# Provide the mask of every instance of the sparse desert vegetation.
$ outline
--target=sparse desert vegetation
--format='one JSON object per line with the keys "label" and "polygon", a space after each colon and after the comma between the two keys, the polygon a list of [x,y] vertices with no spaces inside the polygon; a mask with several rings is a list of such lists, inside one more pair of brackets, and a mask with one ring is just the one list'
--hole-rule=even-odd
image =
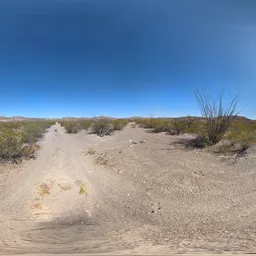
{"label": "sparse desert vegetation", "polygon": [[[8,205],[16,194],[20,203],[10,209],[8,215],[15,216],[16,212],[23,209],[27,215],[36,219],[36,226],[29,220],[17,225],[17,229],[10,239],[16,238],[22,241],[28,239],[26,230],[33,233],[29,246],[37,252],[37,238],[47,240],[48,236],[54,239],[61,239],[55,230],[58,220],[75,242],[81,238],[81,234],[71,231],[76,225],[93,239],[86,248],[99,239],[98,234],[106,240],[107,246],[112,243],[107,233],[102,234],[103,227],[112,234],[123,234],[114,237],[115,241],[124,242],[123,237],[128,237],[129,244],[136,247],[139,241],[159,244],[166,247],[184,243],[184,239],[190,243],[184,250],[196,250],[196,248],[211,250],[235,250],[241,236],[247,241],[243,248],[251,248],[256,242],[252,215],[256,206],[256,195],[254,191],[256,178],[255,167],[255,152],[248,149],[255,148],[256,122],[238,117],[234,118],[220,141],[214,145],[206,144],[199,148],[190,146],[189,150],[178,143],[183,140],[190,144],[199,137],[200,132],[205,132],[207,121],[205,117],[182,117],[184,118],[117,119],[61,120],[52,126],[44,137],[45,129],[53,123],[28,122],[3,124],[0,145],[3,158],[2,162],[17,162],[21,159],[28,158],[35,153],[40,145],[42,149],[37,159],[26,163],[24,172],[20,179],[6,178],[0,185],[2,205]],[[75,136],[70,135],[66,129],[72,127],[71,132],[74,127],[79,128]],[[98,224],[89,227],[83,224],[90,221]],[[235,163],[231,160],[237,155],[242,156]],[[14,183],[14,191],[9,190],[10,183]],[[27,202],[31,202],[28,208],[23,207]],[[137,228],[147,225],[147,229]],[[52,229],[44,226],[46,222]],[[49,249],[56,248],[54,243]],[[106,128],[111,128],[109,134]],[[130,238],[135,236],[135,242]],[[43,143],[36,143],[41,139]],[[67,220],[61,216],[68,216]],[[24,165],[13,165],[19,167]],[[202,143],[203,139],[197,143]],[[0,176],[1,181],[4,176]]]}
{"label": "sparse desert vegetation", "polygon": [[93,134],[97,134],[97,135],[102,137],[108,135],[112,135],[115,131],[119,131],[123,129],[129,122],[129,119],[107,119],[101,118],[99,119],[85,119],[75,120],[61,121],[60,124],[65,128],[66,132],[71,134],[75,134],[83,130],[88,130]]}
{"label": "sparse desert vegetation", "polygon": [[12,122],[0,123],[0,162],[16,162],[22,159],[23,157],[28,158],[33,157],[39,146],[36,145],[36,142],[41,138],[42,138],[47,128],[48,128],[56,122],[53,121],[22,121],[18,122]]}

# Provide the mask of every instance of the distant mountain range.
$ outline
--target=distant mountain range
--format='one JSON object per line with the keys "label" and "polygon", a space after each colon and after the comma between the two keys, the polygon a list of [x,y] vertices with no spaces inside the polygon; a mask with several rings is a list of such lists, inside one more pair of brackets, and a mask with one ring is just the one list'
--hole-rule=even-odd
{"label": "distant mountain range", "polygon": [[[31,118],[20,116],[16,116],[10,117],[0,116],[0,122],[17,121],[36,120],[49,120],[53,119],[60,120],[69,120],[88,119],[94,119],[92,118],[84,117],[72,117],[54,118]],[[99,116],[94,118],[95,120],[96,119],[132,119],[151,118],[149,117],[138,117],[136,116],[128,118],[119,118],[103,116]],[[256,121],[243,116],[238,116],[237,115],[236,120],[241,121],[248,122],[252,121]],[[183,119],[187,117],[178,117],[174,118],[170,117],[158,117],[156,118],[166,119],[170,119],[168,118],[175,119]],[[204,118],[196,116],[191,116],[191,118],[201,120],[205,119]]]}

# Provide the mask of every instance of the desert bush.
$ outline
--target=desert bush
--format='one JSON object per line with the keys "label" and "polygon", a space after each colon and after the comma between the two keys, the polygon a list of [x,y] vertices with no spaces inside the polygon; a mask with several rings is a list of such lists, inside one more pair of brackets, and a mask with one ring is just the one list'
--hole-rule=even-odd
{"label": "desert bush", "polygon": [[135,120],[136,123],[139,127],[148,129],[152,129],[152,132],[156,133],[165,132],[169,131],[170,125],[170,119],[164,118],[166,119],[160,118],[142,118],[144,119],[139,119]]}
{"label": "desert bush", "polygon": [[22,122],[10,122],[3,124],[5,125],[0,125],[0,162],[16,162],[24,158],[30,158],[34,156],[39,146],[35,144],[38,139],[42,137],[46,129],[50,126],[56,122],[53,121],[26,121]]}
{"label": "desert bush", "polygon": [[152,121],[152,126],[153,130],[152,130],[154,133],[167,132],[170,130],[170,122],[169,120],[161,119],[156,119]]}
{"label": "desert bush", "polygon": [[226,137],[231,141],[232,145],[238,144],[238,151],[244,152],[245,151],[253,144],[256,143],[256,128],[254,123],[249,124],[249,123],[234,122],[231,127]]}
{"label": "desert bush", "polygon": [[35,122],[36,123],[28,123],[24,124],[23,128],[24,136],[23,141],[24,143],[28,143],[30,144],[35,143],[38,139],[42,138],[45,131],[44,126],[43,127],[39,125]]}
{"label": "desert bush", "polygon": [[194,122],[190,125],[187,127],[186,132],[187,133],[194,134],[198,134],[202,132],[203,128],[205,125],[206,124],[202,121],[196,121]]}
{"label": "desert bush", "polygon": [[3,128],[8,129],[20,129],[22,126],[22,122],[15,121],[12,121],[8,122],[0,122],[0,129],[5,129]]}
{"label": "desert bush", "polygon": [[155,120],[157,119],[149,118],[144,118],[142,119],[137,119],[136,122],[139,127],[143,128],[150,129],[154,128],[156,122]]}
{"label": "desert bush", "polygon": [[108,120],[104,119],[100,119],[98,120],[97,120],[92,123],[91,130],[92,133],[102,137],[106,135],[110,135],[113,134],[114,130],[114,126]]}
{"label": "desert bush", "polygon": [[156,133],[165,132],[172,135],[178,135],[187,132],[193,132],[197,131],[198,126],[198,122],[196,122],[196,120],[191,117],[184,117],[184,119],[179,119],[175,120],[168,118],[158,118],[138,119],[136,120],[136,124],[140,127],[145,128],[152,129],[152,132]]}
{"label": "desert bush", "polygon": [[121,130],[128,124],[128,120],[122,119],[118,119],[116,120],[112,120],[111,123],[113,125],[113,129],[116,130]]}
{"label": "desert bush", "polygon": [[76,121],[66,121],[62,122],[62,125],[65,129],[68,134],[75,134],[82,130],[82,127],[80,123]]}
{"label": "desert bush", "polygon": [[172,135],[176,135],[183,134],[188,128],[188,126],[186,122],[184,121],[178,120],[180,121],[175,121],[171,122],[170,127],[168,131],[168,133]]}
{"label": "desert bush", "polygon": [[80,120],[78,121],[82,129],[86,130],[89,129],[90,125],[91,127],[92,121],[93,120]]}
{"label": "desert bush", "polygon": [[2,129],[0,132],[0,162],[6,162],[10,161],[13,162],[22,157],[23,153],[22,151],[23,147],[24,133],[13,129]]}
{"label": "desert bush", "polygon": [[40,146],[36,144],[28,144],[30,145],[25,145],[22,149],[22,156],[26,159],[36,158],[35,157],[36,152],[40,149]]}
{"label": "desert bush", "polygon": [[188,116],[184,118],[183,122],[184,122],[186,126],[186,130],[188,130],[192,125],[196,123],[197,120],[193,117],[189,116]]}
{"label": "desert bush", "polygon": [[91,120],[76,120],[68,121],[64,120],[66,121],[60,121],[60,125],[65,128],[66,132],[70,134],[74,134],[79,132],[84,129],[85,130],[86,130],[91,126],[92,122]]}
{"label": "desert bush", "polygon": [[205,127],[205,133],[201,133],[205,137],[204,141],[210,146],[217,144],[223,137],[230,127],[237,115],[237,101],[238,103],[237,97],[233,98],[229,104],[224,105],[223,100],[223,93],[220,97],[219,100],[215,100],[211,95],[207,96],[195,90],[195,94],[200,111],[202,115],[206,120]]}
{"label": "desert bush", "polygon": [[54,121],[43,120],[41,121],[28,121],[20,122],[21,124],[21,129],[24,133],[25,134],[24,139],[24,143],[35,143],[38,139],[42,138],[44,134],[46,131],[46,129],[53,125],[56,122]]}

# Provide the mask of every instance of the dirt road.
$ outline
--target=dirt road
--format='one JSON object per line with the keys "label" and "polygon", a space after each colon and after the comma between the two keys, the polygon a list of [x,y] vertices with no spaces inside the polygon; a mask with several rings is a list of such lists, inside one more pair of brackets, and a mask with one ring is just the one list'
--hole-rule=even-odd
{"label": "dirt road", "polygon": [[[256,168],[254,155],[237,163],[233,164],[201,151],[187,151],[178,147],[175,143],[176,138],[164,135],[149,134],[141,129],[128,128],[110,137],[99,138],[94,135],[88,135],[84,132],[76,135],[68,135],[60,125],[56,123],[46,134],[44,140],[40,142],[41,148],[37,159],[26,162],[21,169],[10,172],[9,176],[3,178],[0,188],[0,242],[0,255],[28,253],[33,254],[60,253],[64,254],[83,253],[120,253],[124,254],[135,253],[154,254],[184,252],[210,252],[237,251],[252,252],[256,243]],[[138,141],[129,147],[129,138]],[[147,143],[139,143],[139,141],[145,139]],[[88,154],[90,146],[93,150]]]}

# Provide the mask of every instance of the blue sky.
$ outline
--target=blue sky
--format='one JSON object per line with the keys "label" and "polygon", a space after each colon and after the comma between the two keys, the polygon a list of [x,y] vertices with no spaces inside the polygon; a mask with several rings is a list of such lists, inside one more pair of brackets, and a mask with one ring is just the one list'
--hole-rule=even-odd
{"label": "blue sky", "polygon": [[15,115],[47,117],[107,115],[105,116],[169,116],[200,115],[193,94],[194,88],[216,95],[224,89],[228,98],[241,90],[239,107],[242,115],[256,119],[256,1],[251,0],[101,0],[0,0],[0,115],[11,116]]}

